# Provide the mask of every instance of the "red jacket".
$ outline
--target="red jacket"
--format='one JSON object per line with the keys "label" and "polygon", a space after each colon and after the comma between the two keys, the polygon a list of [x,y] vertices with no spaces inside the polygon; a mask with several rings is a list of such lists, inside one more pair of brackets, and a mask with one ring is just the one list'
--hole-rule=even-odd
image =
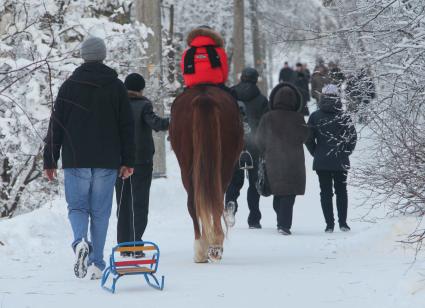
{"label": "red jacket", "polygon": [[[181,67],[186,87],[191,87],[195,85],[208,83],[213,84],[223,84],[227,81],[229,72],[227,56],[225,50],[217,45],[217,40],[212,37],[205,35],[201,35],[193,38],[189,43],[190,47],[197,47],[194,59],[195,74],[184,74],[184,59],[189,48],[185,50],[181,62]],[[216,46],[215,49],[221,63],[220,67],[213,68],[210,62],[205,46]]]}

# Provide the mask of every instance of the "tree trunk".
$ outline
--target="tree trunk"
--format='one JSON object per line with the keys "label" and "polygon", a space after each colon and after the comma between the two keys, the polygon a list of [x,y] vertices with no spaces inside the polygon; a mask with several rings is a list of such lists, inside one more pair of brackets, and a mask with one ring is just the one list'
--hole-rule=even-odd
{"label": "tree trunk", "polygon": [[[155,35],[149,35],[148,40],[148,47],[146,51],[147,58],[142,66],[141,70],[147,81],[147,95],[153,99],[155,111],[161,116],[164,116],[164,104],[162,96],[163,81],[162,58],[162,38],[161,34],[162,30],[161,19],[161,1],[157,0],[138,0],[136,3],[136,16],[137,20],[145,24],[146,26],[151,28]],[[154,159],[154,168],[153,173],[154,177],[166,177],[165,137],[165,133],[161,132],[159,133],[154,133],[154,139],[156,151]],[[157,93],[153,93],[152,89],[155,89]]]}
{"label": "tree trunk", "polygon": [[245,50],[244,27],[245,26],[244,19],[244,0],[234,0],[234,28],[233,43],[234,47],[233,60],[233,68],[234,82],[237,82],[241,73],[245,66]]}
{"label": "tree trunk", "polygon": [[266,96],[268,92],[267,78],[265,70],[265,44],[264,33],[260,36],[260,27],[258,17],[258,0],[249,0],[250,6],[250,14],[252,37],[253,49],[254,65],[260,76],[260,81],[259,79],[258,85],[261,91]]}

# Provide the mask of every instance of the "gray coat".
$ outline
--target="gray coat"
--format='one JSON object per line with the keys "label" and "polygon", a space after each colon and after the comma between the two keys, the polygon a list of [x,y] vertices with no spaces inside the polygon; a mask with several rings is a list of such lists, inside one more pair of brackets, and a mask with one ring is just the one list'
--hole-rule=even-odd
{"label": "gray coat", "polygon": [[302,114],[303,105],[301,96],[295,87],[289,84],[279,84],[272,92],[270,99],[271,105],[271,111],[264,115],[258,127],[256,141],[261,152],[266,161],[266,168],[271,190],[273,194],[278,196],[293,195],[302,195],[305,193],[306,179],[306,175],[304,151],[303,145],[308,136],[309,131]]}

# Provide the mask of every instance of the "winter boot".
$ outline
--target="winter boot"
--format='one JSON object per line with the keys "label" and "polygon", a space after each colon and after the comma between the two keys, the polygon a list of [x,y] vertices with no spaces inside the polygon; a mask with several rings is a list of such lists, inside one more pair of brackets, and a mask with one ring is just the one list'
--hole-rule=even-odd
{"label": "winter boot", "polygon": [[351,231],[351,228],[346,224],[348,223],[343,223],[341,224],[340,225],[340,230],[343,232],[347,232]]}
{"label": "winter boot", "polygon": [[224,220],[228,228],[234,227],[235,223],[235,217],[236,205],[234,201],[229,201],[226,205],[224,211]]}
{"label": "winter boot", "polygon": [[120,251],[120,256],[123,258],[129,258],[133,257],[133,252],[125,251],[121,252]]}
{"label": "winter boot", "polygon": [[286,228],[278,228],[278,230],[279,234],[284,235],[290,235],[292,234],[290,230]]}
{"label": "winter boot", "polygon": [[98,268],[98,267],[93,264],[92,264],[88,267],[87,271],[91,280],[97,280],[101,279],[103,275],[103,271]]}
{"label": "winter boot", "polygon": [[262,227],[260,223],[256,223],[252,224],[249,224],[249,229],[262,229]]}
{"label": "winter boot", "polygon": [[328,225],[325,230],[326,233],[333,233],[334,231],[334,226],[330,226]]}
{"label": "winter boot", "polygon": [[83,239],[82,241],[77,244],[75,248],[75,252],[76,260],[74,266],[74,272],[76,277],[79,278],[83,278],[85,277],[87,273],[88,261],[87,259],[89,254],[89,247],[86,241]]}
{"label": "winter boot", "polygon": [[143,251],[138,251],[134,252],[134,258],[137,259],[143,258],[147,256],[146,255]]}

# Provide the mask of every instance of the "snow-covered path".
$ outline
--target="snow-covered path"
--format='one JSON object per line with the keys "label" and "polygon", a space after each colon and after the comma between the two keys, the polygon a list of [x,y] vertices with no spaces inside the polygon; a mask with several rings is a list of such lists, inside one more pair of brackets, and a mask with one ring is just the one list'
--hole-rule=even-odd
{"label": "snow-covered path", "polygon": [[[236,227],[232,229],[225,244],[224,259],[220,264],[192,264],[193,244],[192,225],[186,210],[185,194],[180,183],[179,171],[174,155],[169,153],[169,178],[153,181],[150,220],[145,239],[157,242],[161,249],[162,255],[159,273],[166,275],[164,292],[160,292],[148,287],[140,276],[126,277],[119,281],[116,295],[112,295],[102,290],[97,282],[75,279],[72,271],[73,255],[70,248],[71,234],[66,215],[66,206],[62,198],[37,211],[8,220],[0,221],[0,241],[7,245],[0,247],[0,308],[41,307],[139,307],[309,307],[322,308],[340,307],[351,308],[401,307],[418,308],[425,307],[425,297],[424,282],[417,272],[425,272],[424,263],[417,263],[409,272],[409,266],[413,259],[413,251],[404,248],[395,242],[414,227],[415,220],[406,218],[386,218],[376,223],[350,221],[353,231],[347,235],[338,231],[333,234],[325,234],[319,199],[319,193],[316,175],[309,171],[306,197],[297,198],[294,217],[293,236],[285,237],[277,234],[271,198],[261,200],[263,230],[249,230],[246,223],[247,209],[245,198],[241,198]],[[355,193],[351,193],[351,207],[349,215],[353,220],[364,214],[364,209],[355,208]],[[112,218],[108,237],[107,254],[114,243],[116,218]],[[308,157],[307,164],[310,171],[311,161]],[[245,189],[241,196],[246,196]]]}

